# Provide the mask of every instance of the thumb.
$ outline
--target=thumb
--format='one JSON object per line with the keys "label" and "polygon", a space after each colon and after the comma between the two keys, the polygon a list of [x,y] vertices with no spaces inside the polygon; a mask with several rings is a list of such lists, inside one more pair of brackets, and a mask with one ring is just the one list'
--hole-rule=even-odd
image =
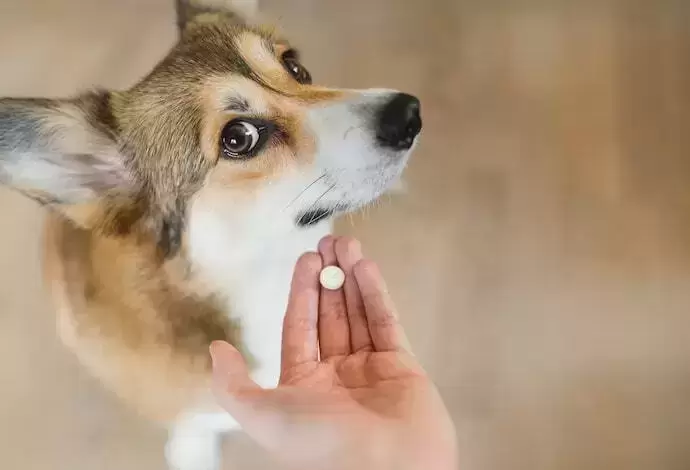
{"label": "thumb", "polygon": [[253,395],[262,390],[250,377],[246,362],[238,350],[228,343],[223,341],[216,341],[211,344],[210,349],[213,371],[213,391],[222,406],[232,413]]}
{"label": "thumb", "polygon": [[225,342],[219,341],[212,343],[210,350],[213,367],[213,391],[219,405],[229,413],[242,427],[244,431],[266,449],[274,449],[280,444],[282,437],[280,424],[283,420],[283,414],[276,396],[276,390],[265,390],[258,386],[250,377],[246,363],[237,349]]}

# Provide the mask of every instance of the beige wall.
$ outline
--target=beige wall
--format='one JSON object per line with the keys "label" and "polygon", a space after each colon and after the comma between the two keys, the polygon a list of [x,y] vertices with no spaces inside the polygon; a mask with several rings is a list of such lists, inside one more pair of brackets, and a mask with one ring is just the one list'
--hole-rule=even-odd
{"label": "beige wall", "polygon": [[[267,9],[303,48],[307,64],[318,81],[352,87],[381,86],[403,88],[422,97],[425,126],[423,142],[408,172],[408,190],[340,227],[363,238],[368,254],[382,262],[414,345],[441,388],[457,421],[466,467],[481,470],[679,470],[690,468],[690,366],[690,4],[682,1],[628,2],[504,2],[437,0],[266,0]],[[75,365],[53,338],[54,321],[39,282],[38,239],[42,218],[36,206],[4,190],[0,195],[3,217],[0,286],[0,468],[53,470],[164,468],[160,454],[163,435],[119,406]],[[126,87],[162,55],[175,36],[168,1],[6,0],[0,19],[0,95],[63,95],[91,85]]]}

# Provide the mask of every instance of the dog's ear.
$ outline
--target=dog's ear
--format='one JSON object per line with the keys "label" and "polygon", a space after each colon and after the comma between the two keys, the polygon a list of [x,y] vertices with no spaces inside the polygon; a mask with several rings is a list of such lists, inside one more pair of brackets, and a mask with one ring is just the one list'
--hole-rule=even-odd
{"label": "dog's ear", "polygon": [[0,182],[62,212],[80,225],[86,226],[94,212],[104,199],[121,200],[123,196],[134,192],[135,184],[117,142],[115,121],[110,110],[108,93],[94,93],[70,100],[24,99],[0,99]]}
{"label": "dog's ear", "polygon": [[188,25],[196,21],[212,20],[220,15],[237,22],[243,24],[251,20],[256,16],[258,8],[258,0],[176,0],[177,23],[180,34],[186,29]]}

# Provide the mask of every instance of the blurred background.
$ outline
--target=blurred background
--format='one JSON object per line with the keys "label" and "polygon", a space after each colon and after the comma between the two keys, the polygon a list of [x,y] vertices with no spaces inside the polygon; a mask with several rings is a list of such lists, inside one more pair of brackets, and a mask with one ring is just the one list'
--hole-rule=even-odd
{"label": "blurred background", "polygon": [[[347,87],[395,87],[421,96],[425,121],[423,140],[407,174],[407,190],[339,227],[362,238],[367,254],[382,263],[415,349],[440,387],[457,423],[464,470],[687,470],[690,466],[690,95],[690,1],[627,1],[347,0],[262,0],[262,7],[303,50],[306,64],[318,82]],[[29,470],[163,469],[163,432],[132,415],[80,369],[55,338],[53,313],[40,281],[39,239],[44,215],[35,204],[2,189],[0,251],[0,468]],[[66,96],[93,86],[126,88],[147,72],[175,41],[172,0],[4,0],[0,17],[0,96]],[[227,469],[237,467],[247,443],[229,442]]]}

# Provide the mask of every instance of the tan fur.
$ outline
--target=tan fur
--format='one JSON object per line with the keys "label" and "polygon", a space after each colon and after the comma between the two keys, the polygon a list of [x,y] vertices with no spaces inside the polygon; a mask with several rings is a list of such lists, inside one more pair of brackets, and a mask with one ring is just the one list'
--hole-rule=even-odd
{"label": "tan fur", "polygon": [[[177,70],[177,75],[162,73],[127,92],[111,94],[109,111],[135,153],[151,155],[151,160],[138,158],[133,170],[156,182],[150,194],[108,198],[85,204],[72,204],[62,207],[62,214],[81,221],[81,228],[54,212],[47,220],[44,249],[46,284],[50,287],[58,312],[58,325],[61,338],[85,366],[111,390],[145,416],[167,424],[190,406],[215,408],[209,392],[209,367],[208,345],[214,340],[225,339],[241,349],[239,327],[229,321],[216,301],[196,280],[185,261],[184,248],[170,260],[160,253],[159,241],[144,208],[138,209],[141,199],[175,211],[175,198],[194,191],[176,183],[192,174],[206,175],[204,197],[224,197],[224,191],[234,191],[238,197],[250,196],[253,188],[293,166],[308,165],[314,153],[314,137],[302,132],[307,105],[343,97],[343,92],[300,86],[283,69],[268,65],[270,61],[254,61],[254,54],[275,54],[277,49],[266,50],[266,37],[247,30],[235,39],[240,54],[269,87],[264,87],[247,78],[217,71]],[[251,103],[265,106],[266,114],[284,130],[284,138],[268,144],[260,157],[240,165],[218,160],[220,131],[235,115],[222,106],[228,93],[240,91]],[[201,154],[196,162],[181,157],[193,147],[195,123],[199,124]],[[160,106],[156,92],[161,87],[178,101]],[[166,119],[179,122],[177,135],[166,136]],[[208,23],[213,15],[204,15],[200,24]],[[202,74],[208,75],[202,82],[195,78]],[[162,168],[166,178],[155,175]],[[167,159],[167,165],[153,159]]]}
{"label": "tan fur", "polygon": [[[209,391],[210,369],[208,346],[214,340],[227,340],[247,355],[239,341],[241,325],[233,324],[226,299],[217,299],[187,263],[185,217],[191,201],[216,206],[252,197],[267,181],[310,167],[316,156],[316,139],[306,126],[307,112],[314,106],[348,97],[346,92],[297,83],[280,62],[280,55],[290,46],[267,31],[236,22],[232,14],[203,11],[185,23],[181,41],[151,73],[131,89],[121,92],[87,94],[72,100],[1,100],[0,108],[0,180],[53,208],[47,220],[44,246],[45,280],[55,301],[60,337],[92,374],[143,415],[167,424],[187,409],[216,409]],[[238,94],[249,103],[253,114],[269,119],[279,130],[255,158],[236,163],[221,157],[220,134],[225,125],[240,114],[227,105]],[[24,185],[15,178],[35,174],[28,165],[40,165],[46,173]],[[76,174],[80,179],[72,186],[59,187],[61,181]],[[104,180],[97,179],[89,171],[105,165]],[[196,5],[188,5],[190,13],[196,11]],[[23,143],[34,139],[35,147]]]}
{"label": "tan fur", "polygon": [[[207,159],[217,159],[219,154],[220,132],[225,125],[238,115],[222,110],[218,105],[229,91],[235,92],[239,90],[254,103],[259,103],[266,108],[266,116],[279,125],[284,131],[285,141],[275,141],[266,148],[261,158],[255,159],[240,166],[231,163],[221,162],[210,172],[210,182],[245,192],[253,182],[262,182],[267,179],[280,177],[280,172],[292,167],[311,164],[315,149],[314,137],[304,133],[303,120],[307,110],[307,103],[314,103],[340,99],[345,94],[336,90],[312,90],[313,87],[302,87],[291,90],[299,94],[286,96],[280,92],[272,91],[247,78],[239,77],[230,78],[224,77],[209,80],[200,90],[201,100],[204,105],[204,118],[201,134],[201,146]],[[269,77],[272,69],[266,65],[269,61],[252,62],[248,61],[262,78]],[[239,42],[246,47],[261,46],[263,42],[255,35],[251,35],[252,39]],[[286,71],[282,70],[281,74],[285,75]],[[268,84],[274,86],[276,81]]]}
{"label": "tan fur", "polygon": [[279,56],[289,49],[289,45],[283,41],[277,45],[272,37],[272,50],[266,51],[265,42],[255,34],[247,32],[238,36],[235,41],[239,52],[244,60],[255,70],[260,71],[262,77],[268,86],[277,91],[279,95],[289,96],[294,101],[304,104],[316,104],[322,102],[341,99],[348,95],[343,91],[317,87],[312,85],[304,85],[297,82],[289,76],[285,69],[272,61],[265,59],[268,55]]}
{"label": "tan fur", "polygon": [[44,248],[46,283],[51,287],[58,314],[59,333],[66,345],[74,351],[84,365],[118,395],[146,416],[155,420],[168,421],[192,403],[204,403],[208,382],[209,361],[207,348],[211,341],[223,338],[236,344],[237,328],[222,315],[211,298],[204,298],[195,293],[198,287],[186,278],[182,260],[171,260],[162,267],[153,244],[146,246],[132,239],[105,237],[77,228],[57,215],[50,215],[47,221]]}

